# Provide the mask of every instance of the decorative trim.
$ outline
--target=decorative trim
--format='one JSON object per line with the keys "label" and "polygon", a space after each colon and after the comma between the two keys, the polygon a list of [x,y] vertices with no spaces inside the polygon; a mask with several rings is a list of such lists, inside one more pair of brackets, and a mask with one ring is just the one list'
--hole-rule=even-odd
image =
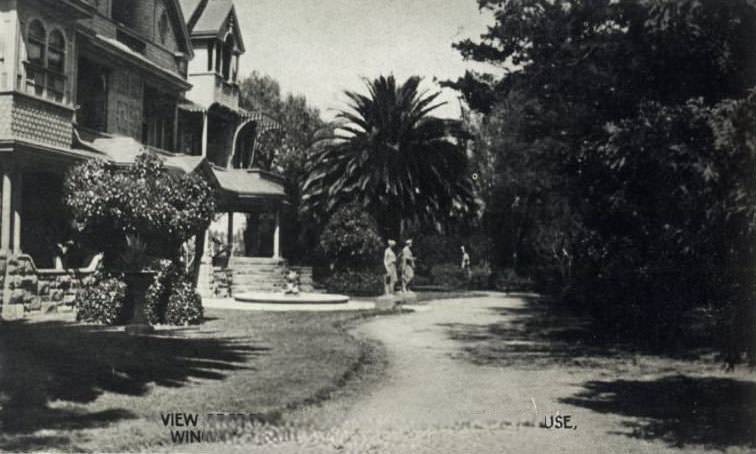
{"label": "decorative trim", "polygon": [[0,96],[7,95],[19,96],[52,105],[52,106],[69,111],[72,113],[76,110],[73,103],[62,103],[43,97],[38,96],[34,94],[25,92],[20,90],[5,90],[0,92]]}
{"label": "decorative trim", "polygon": [[156,63],[139,54],[135,55],[110,42],[110,39],[97,34],[81,33],[81,36],[88,38],[88,43],[96,49],[104,52],[115,58],[119,59],[133,65],[152,76],[180,89],[179,91],[188,90],[193,86],[190,83],[179,75],[160,66]]}

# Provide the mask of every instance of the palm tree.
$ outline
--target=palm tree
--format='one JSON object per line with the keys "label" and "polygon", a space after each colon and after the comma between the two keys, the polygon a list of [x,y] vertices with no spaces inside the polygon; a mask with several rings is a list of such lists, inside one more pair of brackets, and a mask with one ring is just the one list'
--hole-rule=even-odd
{"label": "palm tree", "polygon": [[366,82],[369,96],[349,91],[345,92],[350,101],[347,109],[338,113],[336,127],[311,156],[308,177],[303,185],[305,210],[329,213],[339,206],[354,201],[360,203],[380,223],[384,235],[396,238],[401,237],[404,222],[433,222],[447,220],[453,211],[469,211],[473,204],[473,186],[467,174],[467,157],[460,139],[462,130],[460,122],[440,119],[428,114],[443,104],[436,101],[441,92],[430,93],[419,91],[420,77],[410,77],[404,84],[398,85],[393,76],[382,77]]}

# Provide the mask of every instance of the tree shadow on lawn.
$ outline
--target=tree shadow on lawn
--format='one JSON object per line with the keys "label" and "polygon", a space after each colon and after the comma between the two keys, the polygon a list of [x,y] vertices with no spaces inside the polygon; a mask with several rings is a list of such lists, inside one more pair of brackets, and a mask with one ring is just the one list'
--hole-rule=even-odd
{"label": "tree shadow on lawn", "polygon": [[105,392],[134,396],[144,396],[153,384],[166,387],[180,387],[195,379],[222,379],[227,372],[250,367],[242,364],[252,356],[263,354],[270,348],[251,346],[237,339],[211,333],[175,331],[162,331],[150,336],[131,336],[115,329],[57,321],[35,322],[15,321],[0,324],[0,434],[0,450],[20,451],[38,446],[51,448],[46,439],[58,445],[61,437],[31,436],[33,432],[43,429],[54,430],[73,430],[106,426],[120,420],[138,417],[133,412],[123,409],[110,409],[94,412],[83,409],[64,409],[58,403],[86,404],[94,401]]}
{"label": "tree shadow on lawn", "polygon": [[693,336],[683,342],[675,351],[661,352],[639,344],[618,338],[611,333],[601,333],[589,320],[547,299],[536,296],[517,295],[525,303],[518,307],[497,307],[489,309],[502,318],[488,325],[452,323],[443,324],[451,338],[461,342],[465,357],[475,363],[484,365],[515,366],[531,369],[553,366],[595,367],[604,368],[608,364],[636,362],[638,355],[650,355],[676,359],[695,359],[712,352],[701,339]]}
{"label": "tree shadow on lawn", "polygon": [[649,440],[660,439],[673,446],[703,445],[708,448],[723,449],[733,446],[756,447],[756,383],[726,378],[710,377],[695,377],[683,375],[670,375],[656,380],[648,381],[619,380],[611,381],[591,381],[584,384],[584,390],[572,397],[559,400],[563,403],[586,408],[597,412],[617,414],[635,419],[622,423],[631,431],[622,434],[631,437]]}
{"label": "tree shadow on lawn", "polygon": [[[635,438],[663,441],[673,446],[700,445],[721,449],[728,447],[756,447],[756,382],[725,377],[701,376],[701,372],[717,371],[722,366],[712,361],[688,361],[712,353],[705,347],[705,339],[694,332],[680,342],[685,350],[669,353],[648,349],[634,342],[623,342],[615,337],[597,334],[589,320],[537,297],[526,297],[522,306],[490,309],[502,317],[494,323],[483,325],[451,323],[445,325],[451,338],[462,343],[462,357],[478,364],[540,371],[555,367],[560,374],[575,370],[583,376],[621,376],[625,379],[603,381],[590,379],[581,385],[584,389],[574,396],[558,399],[561,403],[585,408],[601,413],[622,415],[630,419],[623,423],[629,432],[614,432]],[[632,375],[643,376],[641,380],[631,380]]]}

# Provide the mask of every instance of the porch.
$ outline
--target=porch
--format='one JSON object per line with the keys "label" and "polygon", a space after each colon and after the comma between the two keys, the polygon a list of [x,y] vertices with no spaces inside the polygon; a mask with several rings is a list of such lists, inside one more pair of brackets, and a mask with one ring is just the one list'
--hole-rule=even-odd
{"label": "porch", "polygon": [[[204,237],[204,244],[197,244],[203,249],[198,280],[198,291],[205,297],[223,297],[246,291],[277,291],[282,288],[285,274],[291,269],[282,253],[282,238],[284,213],[287,208],[282,176],[259,169],[231,169],[212,166],[212,178],[215,182],[219,211],[223,213],[213,222]],[[298,267],[305,288],[312,288],[310,268]]]}
{"label": "porch", "polygon": [[15,318],[23,316],[27,311],[42,310],[47,305],[69,303],[77,281],[75,277],[89,272],[88,265],[94,262],[97,254],[74,245],[71,241],[73,234],[63,200],[63,180],[65,171],[73,165],[96,156],[87,150],[49,148],[40,145],[16,141],[5,148],[0,147],[0,302],[3,318]]}

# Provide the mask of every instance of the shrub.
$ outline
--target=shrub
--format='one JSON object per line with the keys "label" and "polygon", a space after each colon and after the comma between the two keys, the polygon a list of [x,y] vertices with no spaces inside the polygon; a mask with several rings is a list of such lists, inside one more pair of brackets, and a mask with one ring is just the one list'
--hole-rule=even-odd
{"label": "shrub", "polygon": [[483,290],[491,288],[490,281],[491,283],[492,272],[490,267],[486,262],[485,264],[472,266],[470,276],[456,264],[442,264],[433,266],[431,270],[432,283],[438,286],[453,290],[472,289]]}
{"label": "shrub", "polygon": [[516,290],[523,290],[531,288],[533,284],[531,280],[518,274],[511,268],[505,268],[507,269],[498,270],[493,277],[493,287],[497,290],[506,292]]}
{"label": "shrub", "polygon": [[174,290],[175,285],[185,278],[181,264],[170,260],[160,260],[154,282],[148,288],[145,300],[145,314],[150,324],[166,323],[166,311],[169,299]]}
{"label": "shrub", "polygon": [[465,272],[457,265],[453,264],[440,264],[432,266],[431,270],[431,274],[434,284],[440,286],[450,289],[464,289],[468,287],[468,279]]}
{"label": "shrub", "polygon": [[471,266],[471,276],[469,286],[470,289],[483,290],[491,289],[492,271],[490,266],[487,262],[480,265]]}
{"label": "shrub", "polygon": [[65,204],[71,213],[74,227],[81,239],[87,242],[96,250],[104,251],[107,264],[124,249],[126,235],[132,234],[146,241],[152,254],[161,257],[169,257],[176,253],[182,243],[207,228],[214,216],[215,204],[213,190],[203,178],[195,174],[178,175],[168,172],[160,158],[152,153],[145,153],[137,157],[134,165],[124,169],[116,168],[101,160],[91,160],[74,168],[67,174],[64,186]]}
{"label": "shrub", "polygon": [[190,282],[183,280],[175,285],[168,301],[165,313],[165,320],[167,324],[183,326],[202,323],[203,315],[203,310],[201,298]]}
{"label": "shrub", "polygon": [[378,269],[372,269],[370,270],[338,270],[326,279],[325,283],[326,287],[329,292],[358,296],[377,296],[382,294],[384,290],[384,275],[382,271]]}
{"label": "shrub", "polygon": [[431,274],[433,266],[446,263],[447,264],[454,263],[460,254],[458,245],[452,249],[450,245],[447,237],[437,234],[427,235],[415,234],[414,239],[413,252],[417,259],[417,267],[416,271],[418,274],[427,275]]}
{"label": "shrub", "polygon": [[428,286],[433,286],[433,281],[432,276],[426,275],[416,274],[413,279],[411,287]]}
{"label": "shrub", "polygon": [[472,264],[481,264],[490,262],[493,243],[484,235],[472,235],[468,236],[432,234],[430,235],[418,234],[414,236],[415,243],[413,251],[418,259],[418,273],[425,274],[429,273],[435,265],[450,264],[460,265],[462,256],[460,246],[464,246],[470,256]]}
{"label": "shrub", "polygon": [[380,262],[382,243],[374,220],[359,205],[353,204],[341,208],[332,216],[321,234],[320,245],[329,261],[338,269],[360,269],[374,265]]}
{"label": "shrub", "polygon": [[122,279],[117,276],[98,274],[87,280],[78,293],[75,303],[76,311],[76,319],[80,321],[113,325],[122,321],[126,295],[126,285]]}

